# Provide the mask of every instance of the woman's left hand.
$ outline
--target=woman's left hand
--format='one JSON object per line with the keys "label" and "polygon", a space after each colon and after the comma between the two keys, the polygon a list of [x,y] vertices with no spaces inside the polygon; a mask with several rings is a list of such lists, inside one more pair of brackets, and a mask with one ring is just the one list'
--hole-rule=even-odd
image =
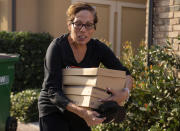
{"label": "woman's left hand", "polygon": [[121,106],[129,97],[129,90],[128,92],[129,89],[128,88],[124,88],[124,89],[119,91],[111,89],[112,88],[109,88],[106,90],[112,94],[112,96],[106,99],[105,99],[101,101],[116,101],[118,104],[119,105]]}

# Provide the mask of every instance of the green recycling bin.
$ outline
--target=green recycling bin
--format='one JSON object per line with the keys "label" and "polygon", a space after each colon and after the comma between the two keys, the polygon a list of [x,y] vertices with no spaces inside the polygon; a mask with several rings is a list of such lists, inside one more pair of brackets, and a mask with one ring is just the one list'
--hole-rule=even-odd
{"label": "green recycling bin", "polygon": [[9,54],[1,53],[0,54],[0,131],[15,131],[17,127],[17,122],[15,118],[11,117],[10,116],[10,92],[14,79],[14,75],[15,69],[14,65],[18,60],[18,55]]}

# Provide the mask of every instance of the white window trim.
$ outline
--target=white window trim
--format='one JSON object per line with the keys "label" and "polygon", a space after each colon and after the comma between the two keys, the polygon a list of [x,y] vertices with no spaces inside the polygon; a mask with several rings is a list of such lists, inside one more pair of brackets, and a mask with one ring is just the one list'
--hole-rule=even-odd
{"label": "white window trim", "polygon": [[115,50],[116,54],[119,55],[120,55],[121,40],[121,36],[120,33],[121,35],[122,21],[121,23],[122,15],[122,8],[124,7],[137,8],[141,8],[145,9],[146,7],[146,5],[144,4],[138,4],[127,2],[116,1],[110,0],[71,0],[72,3],[78,2],[78,1],[97,4],[109,5],[110,6],[110,10],[109,27],[109,41],[112,45],[112,49],[114,49],[114,34],[115,36],[114,31],[114,18],[115,16],[114,15],[116,11],[118,13],[117,26],[117,34],[116,39],[118,40],[116,40],[118,44],[116,46],[117,48]]}

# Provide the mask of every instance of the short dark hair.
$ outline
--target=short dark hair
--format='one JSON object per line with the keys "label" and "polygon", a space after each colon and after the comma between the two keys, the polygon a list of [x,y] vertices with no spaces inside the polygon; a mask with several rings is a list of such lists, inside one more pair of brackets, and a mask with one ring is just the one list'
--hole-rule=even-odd
{"label": "short dark hair", "polygon": [[98,23],[97,13],[95,9],[96,8],[94,8],[90,5],[84,2],[79,2],[77,3],[71,4],[68,9],[66,13],[67,15],[67,19],[68,23],[71,22],[73,22],[74,19],[76,14],[81,11],[83,10],[87,10],[91,12],[93,14],[94,18],[94,25],[96,26],[97,21]]}

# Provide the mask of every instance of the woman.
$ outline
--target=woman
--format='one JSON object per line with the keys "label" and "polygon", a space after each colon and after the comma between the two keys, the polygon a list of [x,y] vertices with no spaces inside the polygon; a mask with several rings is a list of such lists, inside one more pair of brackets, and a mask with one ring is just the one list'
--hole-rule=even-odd
{"label": "woman", "polygon": [[101,61],[107,68],[119,70],[124,70],[128,76],[126,82],[126,90],[117,92],[112,91],[114,90],[107,89],[112,92],[113,96],[106,100],[114,100],[119,104],[127,99],[129,95],[129,91],[132,86],[132,82],[129,71],[124,67],[122,65],[111,50],[105,44],[101,42],[96,39],[91,38],[96,28],[97,19],[97,15],[95,9],[91,6],[85,3],[77,3],[70,6],[67,11],[68,22],[67,23],[69,33],[61,36],[58,38],[54,39],[48,48],[47,51],[44,64],[45,74],[43,85],[38,102],[40,122],[40,131],[81,131],[91,131],[90,126],[96,125],[101,123],[107,118],[98,118],[99,114],[97,112],[85,109],[86,108],[79,107],[69,101],[63,93],[62,88],[62,69],[73,66],[85,68],[95,67],[99,67]]}

